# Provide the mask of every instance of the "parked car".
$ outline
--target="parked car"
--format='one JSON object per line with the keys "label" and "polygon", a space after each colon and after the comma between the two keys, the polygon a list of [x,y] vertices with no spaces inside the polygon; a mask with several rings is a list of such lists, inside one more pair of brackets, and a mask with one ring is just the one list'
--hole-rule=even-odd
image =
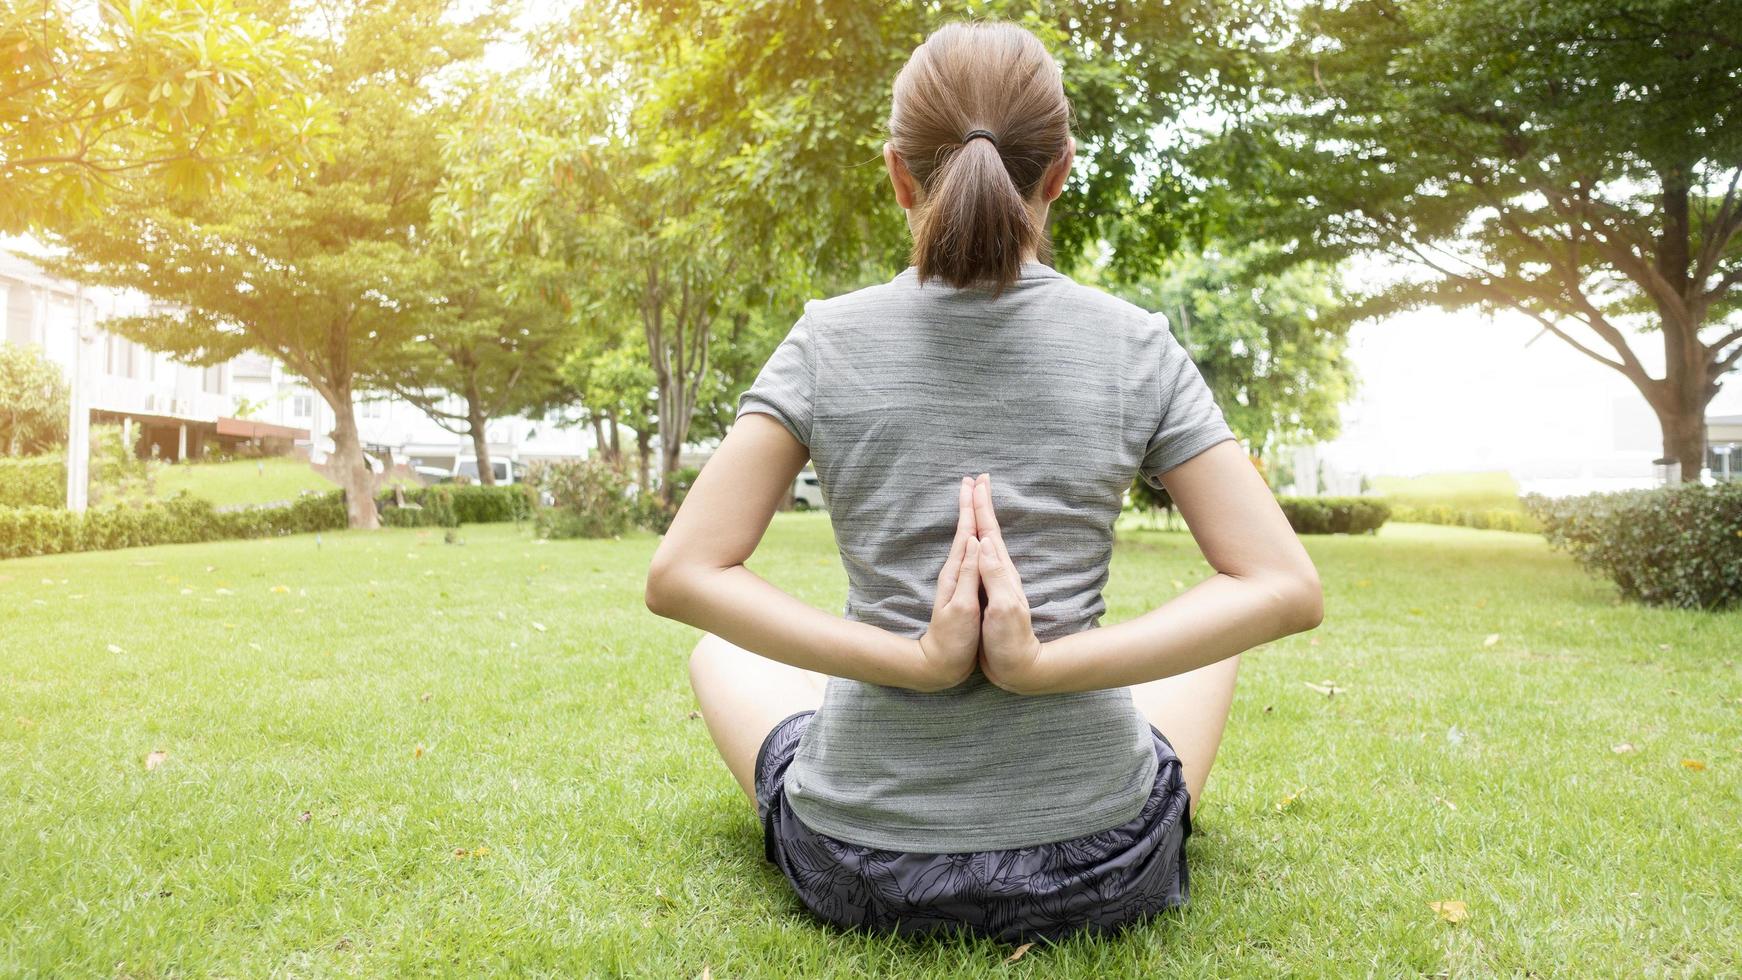
{"label": "parked car", "polygon": [[819,479],[813,470],[807,467],[794,481],[792,504],[795,510],[804,511],[815,509],[826,509],[826,499],[821,488]]}
{"label": "parked car", "polygon": [[[434,483],[450,483],[462,479],[466,482],[475,484],[479,482],[479,470],[477,460],[471,457],[460,457],[450,469],[427,466],[415,466],[415,472],[422,478]],[[506,485],[523,481],[525,466],[512,460],[492,458],[491,467],[497,485]]]}

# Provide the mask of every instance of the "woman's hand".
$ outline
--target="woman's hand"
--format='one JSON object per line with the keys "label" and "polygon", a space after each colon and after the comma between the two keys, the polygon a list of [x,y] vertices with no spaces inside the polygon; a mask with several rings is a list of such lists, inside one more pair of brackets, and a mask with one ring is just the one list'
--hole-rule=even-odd
{"label": "woman's hand", "polygon": [[918,641],[921,657],[921,677],[914,687],[920,690],[940,690],[955,686],[965,680],[975,668],[981,636],[980,579],[981,544],[977,538],[973,482],[964,476],[959,487],[957,531],[949,554],[939,574],[931,622],[926,632]]}
{"label": "woman's hand", "polygon": [[980,625],[980,644],[979,667],[991,682],[1015,693],[1024,693],[1041,659],[1042,645],[1033,631],[1029,605],[1019,575],[1006,550],[992,502],[989,474],[982,473],[973,485],[974,518],[980,542],[980,577],[985,586],[986,602]]}

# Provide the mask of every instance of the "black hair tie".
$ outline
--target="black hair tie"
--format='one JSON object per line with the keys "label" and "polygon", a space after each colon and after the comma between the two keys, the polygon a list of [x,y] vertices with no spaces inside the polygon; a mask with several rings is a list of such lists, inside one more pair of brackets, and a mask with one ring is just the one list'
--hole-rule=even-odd
{"label": "black hair tie", "polygon": [[996,136],[990,131],[983,129],[975,129],[970,131],[963,137],[962,142],[964,145],[975,138],[985,138],[997,149],[998,143]]}

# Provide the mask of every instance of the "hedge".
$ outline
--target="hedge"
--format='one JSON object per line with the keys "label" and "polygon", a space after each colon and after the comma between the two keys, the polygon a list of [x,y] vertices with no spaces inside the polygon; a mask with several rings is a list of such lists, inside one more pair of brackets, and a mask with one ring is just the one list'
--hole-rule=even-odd
{"label": "hedge", "polygon": [[[210,502],[183,493],[164,502],[153,501],[137,506],[96,507],[78,514],[56,506],[0,507],[0,559],[153,545],[253,538],[343,529],[349,525],[341,491],[306,496],[286,505],[218,511]],[[531,513],[527,488],[516,486],[490,487],[436,486],[405,491],[406,508],[393,507],[390,492],[378,500],[383,525],[391,527],[457,526],[461,523],[485,523],[524,519]]]}
{"label": "hedge", "polygon": [[1541,524],[1535,517],[1526,512],[1494,508],[1476,509],[1462,509],[1444,505],[1424,505],[1392,504],[1391,519],[1398,522],[1420,523],[1523,532],[1540,532]]}
{"label": "hedge", "polygon": [[92,508],[82,513],[49,507],[0,508],[0,559],[153,545],[264,537],[345,528],[347,521],[341,493],[305,497],[287,506],[220,512],[208,501],[182,494],[167,501],[141,505]]}
{"label": "hedge", "polygon": [[1381,499],[1369,497],[1302,497],[1278,496],[1277,500],[1292,527],[1297,534],[1353,533],[1369,533],[1377,530],[1391,515],[1391,507]]}
{"label": "hedge", "polygon": [[1742,482],[1708,487],[1696,484],[1558,498],[1529,494],[1524,499],[1527,508],[1542,524],[1550,546],[1568,552],[1590,571],[1612,580],[1623,597],[1648,604],[1701,609],[1721,609],[1742,601]]}
{"label": "hedge", "polygon": [[25,457],[0,457],[0,507],[57,507],[64,504],[66,491],[66,471],[63,457],[55,454]]}

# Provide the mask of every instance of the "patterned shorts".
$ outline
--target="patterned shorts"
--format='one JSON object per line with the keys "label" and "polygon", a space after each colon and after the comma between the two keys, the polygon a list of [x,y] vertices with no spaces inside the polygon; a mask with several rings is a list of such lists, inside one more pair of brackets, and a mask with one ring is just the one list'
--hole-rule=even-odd
{"label": "patterned shorts", "polygon": [[925,854],[886,850],[845,842],[813,831],[799,821],[786,800],[784,778],[812,710],[786,717],[765,739],[755,763],[755,788],[767,859],[779,868],[805,906],[821,920],[845,929],[906,935],[961,931],[1003,942],[1054,941],[1081,930],[1107,934],[1188,901],[1189,886],[1184,843],[1190,832],[1189,800],[1179,758],[1166,738],[1151,725],[1159,765],[1155,786],[1138,816],[1118,827],[1077,838],[1022,848],[961,853]]}

